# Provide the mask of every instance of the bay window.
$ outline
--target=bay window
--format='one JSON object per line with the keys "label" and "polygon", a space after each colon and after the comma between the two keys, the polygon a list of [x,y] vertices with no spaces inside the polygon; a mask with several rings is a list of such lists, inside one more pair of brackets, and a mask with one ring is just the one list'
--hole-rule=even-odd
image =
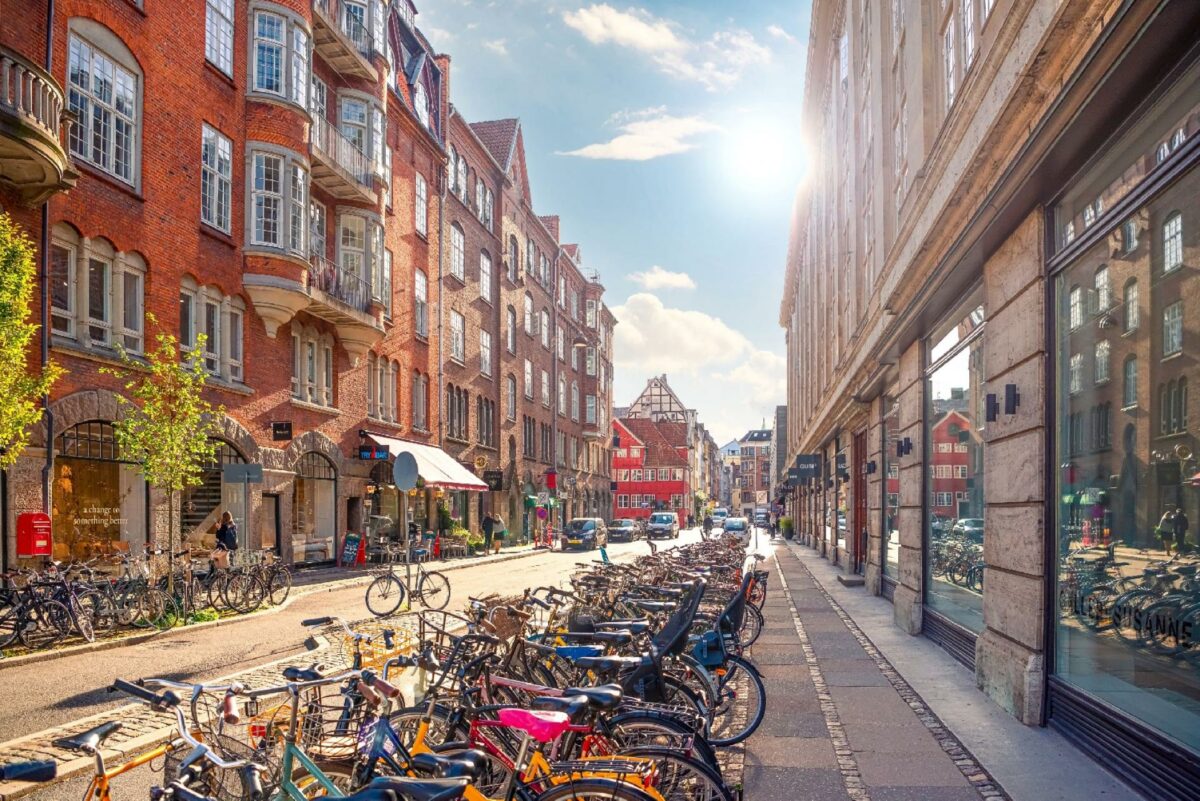
{"label": "bay window", "polygon": [[302,19],[283,7],[265,3],[252,4],[253,33],[250,58],[251,68],[250,93],[276,97],[306,108],[308,104],[308,90],[311,80],[309,34]]}
{"label": "bay window", "polygon": [[247,207],[249,246],[289,251],[303,257],[308,255],[307,241],[309,204],[307,164],[295,153],[275,146],[254,142],[248,144],[250,168],[247,177],[249,200]]}
{"label": "bay window", "polygon": [[585,422],[589,424],[597,424],[597,397],[591,393],[586,396],[585,409]]}

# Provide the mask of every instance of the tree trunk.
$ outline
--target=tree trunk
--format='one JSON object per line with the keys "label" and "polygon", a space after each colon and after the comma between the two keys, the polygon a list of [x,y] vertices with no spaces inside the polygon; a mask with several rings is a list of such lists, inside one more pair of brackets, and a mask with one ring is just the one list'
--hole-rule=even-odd
{"label": "tree trunk", "polygon": [[175,553],[174,540],[174,506],[175,494],[172,489],[168,494],[168,571],[167,590],[169,595],[174,599],[174,557]]}

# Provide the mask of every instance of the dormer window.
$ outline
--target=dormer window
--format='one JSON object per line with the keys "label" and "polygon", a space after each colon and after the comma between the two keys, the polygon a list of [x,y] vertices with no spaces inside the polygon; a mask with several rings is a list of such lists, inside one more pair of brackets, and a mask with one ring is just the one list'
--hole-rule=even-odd
{"label": "dormer window", "polygon": [[428,95],[423,84],[419,80],[413,88],[413,102],[416,115],[421,124],[427,128],[429,127],[430,113]]}

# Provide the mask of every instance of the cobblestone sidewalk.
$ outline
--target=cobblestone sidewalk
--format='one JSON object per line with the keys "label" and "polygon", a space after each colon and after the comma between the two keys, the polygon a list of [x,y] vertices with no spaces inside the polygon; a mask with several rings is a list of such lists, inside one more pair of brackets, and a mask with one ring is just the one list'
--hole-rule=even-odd
{"label": "cobblestone sidewalk", "polygon": [[750,801],[918,801],[990,801],[1009,798],[945,727],[787,548],[779,548],[772,559],[768,598],[764,608],[765,626],[754,650],[754,660],[765,676],[768,702],[764,723],[745,745],[745,800]]}

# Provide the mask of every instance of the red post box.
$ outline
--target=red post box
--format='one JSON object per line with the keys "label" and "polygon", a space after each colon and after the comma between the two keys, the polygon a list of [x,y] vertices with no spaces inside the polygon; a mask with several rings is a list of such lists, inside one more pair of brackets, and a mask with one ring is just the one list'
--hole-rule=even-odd
{"label": "red post box", "polygon": [[52,556],[52,532],[51,519],[47,514],[39,512],[28,512],[17,515],[17,558],[42,557]]}

